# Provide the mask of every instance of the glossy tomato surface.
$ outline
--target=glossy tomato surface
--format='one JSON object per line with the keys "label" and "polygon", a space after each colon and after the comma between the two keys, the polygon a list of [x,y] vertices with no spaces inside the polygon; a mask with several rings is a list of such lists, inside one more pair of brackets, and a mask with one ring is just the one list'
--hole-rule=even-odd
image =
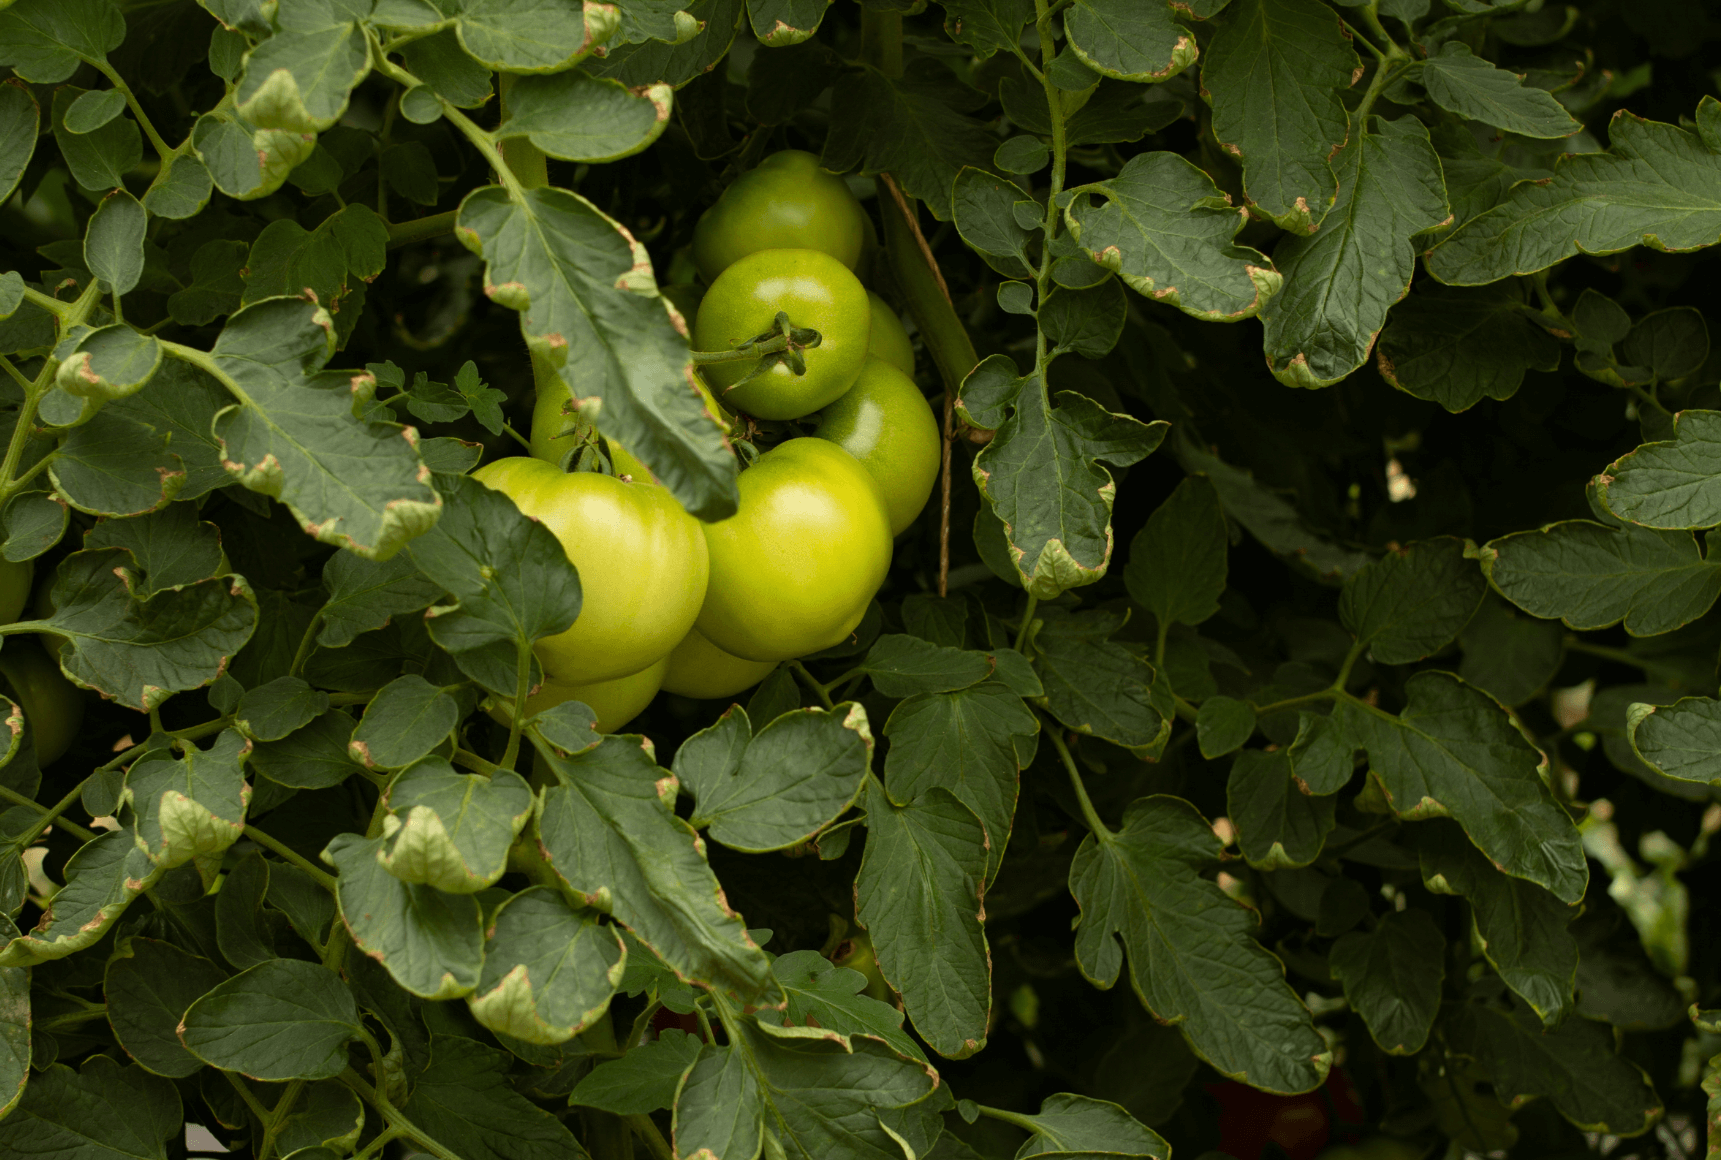
{"label": "glossy tomato surface", "polygon": [[692,255],[701,276],[709,285],[734,262],[758,250],[791,248],[820,250],[852,270],[857,265],[868,230],[865,213],[843,179],[820,168],[816,155],[798,150],[783,150],[766,158],[755,168],[737,178],[696,225]]}
{"label": "glossy tomato surface", "polygon": [[29,598],[34,572],[34,561],[15,562],[0,560],[0,624],[11,624],[19,619]]}
{"label": "glossy tomato surface", "polygon": [[84,714],[84,698],[79,689],[64,676],[57,663],[40,644],[26,634],[9,638],[0,652],[0,673],[23,712],[28,732],[33,739],[38,765],[47,766],[64,754],[76,738]]}
{"label": "glossy tomato surface", "polygon": [[664,691],[696,699],[712,699],[732,696],[759,683],[777,667],[773,662],[747,660],[725,652],[705,638],[696,628],[671,652],[662,687]]}
{"label": "glossy tomato surface", "polygon": [[869,353],[895,367],[911,378],[915,371],[915,359],[912,344],[899,315],[876,293],[869,291],[870,323]]}
{"label": "glossy tomato surface", "polygon": [[837,443],[857,459],[880,485],[885,497],[893,537],[908,528],[925,506],[939,472],[941,450],[939,428],[931,408],[911,378],[878,357],[870,357],[853,387],[821,412],[814,436]]}
{"label": "glossy tomato surface", "polygon": [[734,385],[757,367],[756,360],[711,363],[702,370],[723,405],[766,419],[798,419],[834,401],[855,382],[867,357],[871,328],[871,311],[864,286],[844,265],[823,252],[804,249],[762,250],[742,258],[721,274],[701,303],[693,334],[694,350],[708,352],[736,349],[773,329],[778,312],[786,313],[792,326],[817,330],[821,345],[804,351],[806,373],[798,376],[783,362],[742,385]]}
{"label": "glossy tomato surface", "polygon": [[824,649],[843,641],[859,622],[888,569],[893,545],[883,491],[858,461],[831,441],[798,437],[767,452],[739,477],[740,505],[736,516],[704,526],[712,571],[696,627],[711,643],[735,656],[756,661],[781,661]]}
{"label": "glossy tomato surface", "polygon": [[[527,699],[526,716],[530,717],[565,702],[578,701],[592,709],[597,718],[597,732],[612,733],[624,726],[646,708],[658,691],[668,664],[667,656],[637,673],[605,681],[578,684],[548,679]],[[510,724],[512,701],[499,699],[489,710],[493,719],[506,727]]]}
{"label": "glossy tomato surface", "polygon": [[701,607],[707,580],[707,550],[700,524],[685,512],[666,490],[650,482],[631,482],[591,472],[567,474],[537,458],[515,457],[498,460],[474,472],[474,479],[510,496],[524,513],[542,522],[557,537],[580,576],[583,610],[570,630],[539,640],[534,648],[547,671],[558,680],[587,683],[636,673],[667,655],[686,634]]}

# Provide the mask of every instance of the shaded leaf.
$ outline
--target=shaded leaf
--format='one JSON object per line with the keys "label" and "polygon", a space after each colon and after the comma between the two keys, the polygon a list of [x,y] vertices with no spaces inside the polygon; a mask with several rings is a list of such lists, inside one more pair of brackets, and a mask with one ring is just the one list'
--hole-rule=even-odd
{"label": "shaded leaf", "polygon": [[[1173,19],[1172,7],[1157,0],[1077,0],[1065,13],[1065,33],[1073,50],[1089,68],[1107,77],[1138,82],[1157,82],[1169,79],[1193,62],[1197,54],[1194,37]],[[1199,16],[1210,15],[1224,3],[1180,5],[1179,12]]]}
{"label": "shaded leaf", "polygon": [[1418,542],[1388,554],[1347,578],[1342,592],[1339,609],[1340,619],[1378,663],[1403,664],[1419,661],[1441,650],[1471,621],[1486,592],[1486,582],[1466,552],[1467,543],[1448,537]]}
{"label": "shaded leaf", "polygon": [[1428,912],[1414,909],[1385,914],[1372,930],[1347,933],[1335,942],[1329,953],[1329,968],[1343,985],[1348,1005],[1362,1017],[1373,1038],[1389,1054],[1408,1055],[1420,1051],[1429,1034],[1441,1000],[1446,940]]}
{"label": "shaded leaf", "polygon": [[1408,394],[1437,403],[1453,414],[1464,411],[1486,398],[1504,400],[1517,393],[1527,370],[1553,372],[1559,368],[1560,344],[1551,334],[1531,321],[1523,308],[1524,291],[1519,283],[1510,281],[1473,289],[1427,285],[1392,309],[1376,350],[1377,366],[1383,378]]}
{"label": "shaded leaf", "polygon": [[885,634],[877,638],[859,670],[868,672],[876,689],[886,697],[903,698],[922,693],[950,692],[968,687],[992,677],[995,666],[993,658],[983,653],[931,643],[918,637],[901,634]]}
{"label": "shaded leaf", "polygon": [[396,777],[387,790],[388,813],[382,826],[386,842],[377,857],[390,873],[405,882],[420,883],[451,893],[472,894],[496,883],[506,868],[508,848],[525,825],[533,809],[533,793],[521,777],[511,771],[499,771],[491,777],[459,773],[442,758],[432,756],[412,765]]}
{"label": "shaded leaf", "polygon": [[190,1006],[183,1016],[179,1035],[186,1048],[207,1064],[265,1081],[331,1078],[347,1068],[346,1043],[361,1031],[353,996],[337,975],[318,964],[292,959],[276,959],[256,965],[217,985]]}
{"label": "shaded leaf", "polygon": [[182,1104],[173,1083],[136,1066],[124,1067],[107,1055],[96,1054],[85,1059],[77,1071],[58,1062],[44,1066],[31,1080],[21,1100],[0,1127],[0,1147],[6,1154],[21,1157],[88,1157],[160,1160],[166,1156],[165,1142],[182,1128]]}
{"label": "shaded leaf", "polygon": [[1674,530],[1712,527],[1722,522],[1722,482],[1717,464],[1722,458],[1722,413],[1709,410],[1688,410],[1675,414],[1672,440],[1645,444],[1611,464],[1597,480],[1596,496],[1606,509],[1619,518],[1649,528]]}
{"label": "shaded leaf", "polygon": [[1628,736],[1634,753],[1659,773],[1671,778],[1714,785],[1722,774],[1722,755],[1717,739],[1722,730],[1722,715],[1714,698],[1687,697],[1665,706],[1637,703],[1628,706],[1627,715]]}
{"label": "shaded leaf", "polygon": [[1208,479],[1199,476],[1183,479],[1132,540],[1124,580],[1133,600],[1153,615],[1160,626],[1176,623],[1199,625],[1218,611],[1220,596],[1226,586],[1228,535],[1219,495]]}
{"label": "shaded leaf", "polygon": [[420,573],[412,553],[378,562],[350,552],[337,552],[324,566],[322,579],[329,596],[321,611],[323,620],[316,641],[326,648],[340,648],[351,643],[360,633],[384,627],[394,617],[423,609],[435,601],[442,590],[439,585]]}
{"label": "shaded leaf", "polygon": [[324,860],[337,868],[339,885],[336,894],[340,915],[357,948],[383,964],[401,987],[425,999],[444,1000],[468,994],[478,985],[483,957],[483,929],[479,905],[471,894],[450,894],[425,885],[403,882],[385,869],[379,858],[385,841],[347,833],[337,835],[323,852]]}
{"label": "shaded leaf", "polygon": [[521,77],[508,92],[508,117],[504,124],[509,136],[526,135],[534,145],[551,157],[578,162],[607,162],[630,156],[650,146],[667,126],[671,108],[671,87],[662,83],[634,90],[615,80],[592,76],[583,70],[572,70],[553,74]]}
{"label": "shaded leaf", "polygon": [[[789,999],[780,1024],[787,1028],[819,1028],[845,1038],[863,1034],[881,1040],[907,1059],[924,1059],[918,1045],[902,1028],[904,1012],[863,992],[868,984],[865,974],[834,964],[812,950],[799,950],[777,957],[771,967]],[[773,1016],[762,1012],[760,1018],[769,1023]]]}
{"label": "shaded leaf", "polygon": [[403,1110],[411,1121],[462,1160],[565,1160],[582,1155],[583,1149],[561,1121],[514,1090],[508,1074],[514,1058],[510,1053],[459,1036],[439,1033],[431,1035],[429,1064],[413,1085],[412,1093]]}
{"label": "shaded leaf", "polygon": [[666,1027],[655,1039],[630,1047],[621,1058],[601,1063],[578,1082],[569,1096],[570,1105],[596,1108],[620,1115],[644,1114],[672,1107],[682,1078],[700,1052],[701,1040],[683,1031]]}
{"label": "shaded leaf", "polygon": [[1448,111],[1521,136],[1546,139],[1569,137],[1584,127],[1572,118],[1550,92],[1522,83],[1523,78],[1474,55],[1468,45],[1457,39],[1443,43],[1439,52],[1430,56],[1415,72],[1415,80],[1423,85],[1433,103]]}
{"label": "shaded leaf", "polygon": [[466,1001],[481,1025],[530,1043],[551,1044],[567,1041],[605,1014],[624,969],[625,949],[615,927],[601,925],[593,912],[573,909],[556,890],[534,886],[507,899],[492,916],[486,934],[484,966],[477,989]]}
{"label": "shaded leaf", "polygon": [[367,706],[349,744],[350,755],[369,768],[398,769],[413,764],[447,739],[461,716],[460,706],[452,695],[416,674],[405,674],[382,688]]}
{"label": "shaded leaf", "polygon": [[209,960],[180,949],[168,942],[144,938],[120,939],[106,967],[103,984],[108,1019],[119,1042],[132,1057],[153,1073],[173,1078],[187,1077],[205,1066],[180,1043],[175,1030],[189,1005],[227,978],[226,972]]}

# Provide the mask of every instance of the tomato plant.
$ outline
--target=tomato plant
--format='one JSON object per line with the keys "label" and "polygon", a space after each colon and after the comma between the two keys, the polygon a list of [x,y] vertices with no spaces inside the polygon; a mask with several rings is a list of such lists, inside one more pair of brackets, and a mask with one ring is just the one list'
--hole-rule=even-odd
{"label": "tomato plant", "polygon": [[1519,0],[0,0],[0,774],[0,1157],[301,1160],[893,1160],[1712,1157],[1717,1156],[1719,720],[1718,24],[1714,4]]}

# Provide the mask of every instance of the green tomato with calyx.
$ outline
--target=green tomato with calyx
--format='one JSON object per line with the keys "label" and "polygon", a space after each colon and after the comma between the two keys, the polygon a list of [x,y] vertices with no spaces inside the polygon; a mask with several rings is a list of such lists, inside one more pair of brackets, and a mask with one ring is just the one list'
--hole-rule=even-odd
{"label": "green tomato with calyx", "polygon": [[696,627],[712,644],[731,655],[753,661],[781,661],[825,649],[844,641],[859,623],[890,566],[892,540],[884,493],[860,462],[833,442],[806,437],[789,440],[767,452],[738,477],[739,507],[734,517],[704,526],[710,561],[710,577]]}
{"label": "green tomato with calyx", "polygon": [[915,358],[911,341],[899,315],[876,293],[869,291],[870,323],[869,353],[895,367],[912,379],[915,372]]}
{"label": "green tomato with calyx", "polygon": [[865,212],[842,178],[819,167],[817,156],[800,150],[784,150],[767,157],[755,168],[737,178],[696,224],[692,257],[701,276],[709,285],[739,259],[763,249],[820,249],[852,271],[859,260],[869,228]]}
{"label": "green tomato with calyx", "polygon": [[15,636],[5,641],[0,651],[0,677],[4,678],[7,693],[22,709],[28,731],[33,740],[38,765],[45,767],[64,755],[78,735],[84,712],[85,699],[79,689],[65,677],[56,661],[38,643],[23,636]]}
{"label": "green tomato with calyx", "polygon": [[747,660],[728,653],[714,645],[695,628],[669,655],[668,666],[662,685],[664,691],[696,699],[714,699],[732,696],[759,683],[777,667],[773,662]]}
{"label": "green tomato with calyx", "polygon": [[817,331],[820,344],[803,350],[804,373],[798,375],[787,360],[772,354],[772,365],[759,372],[759,359],[749,358],[704,364],[702,371],[723,404],[763,419],[783,420],[801,418],[835,401],[854,383],[867,357],[871,330],[871,312],[866,291],[854,274],[830,255],[809,249],[776,249],[748,254],[726,269],[703,298],[694,327],[693,344],[697,352],[730,351],[776,333],[778,314],[786,315],[790,327]]}
{"label": "green tomato with calyx", "polygon": [[897,368],[876,357],[870,357],[853,387],[821,412],[814,436],[838,444],[855,457],[880,485],[884,494],[893,537],[908,528],[926,505],[939,470],[942,450],[938,425],[931,408],[914,382]]}
{"label": "green tomato with calyx", "polygon": [[[597,720],[594,728],[601,733],[614,733],[644,710],[659,690],[669,663],[668,657],[664,657],[638,672],[604,681],[580,683],[564,682],[548,676],[538,690],[527,697],[526,719],[567,701],[578,701],[591,708]],[[487,710],[493,719],[505,727],[511,725],[513,699],[496,698]]]}
{"label": "green tomato with calyx", "polygon": [[591,472],[567,473],[537,458],[514,457],[498,460],[474,472],[474,479],[509,496],[523,513],[541,522],[555,535],[580,575],[582,611],[571,628],[535,642],[534,649],[547,672],[558,681],[583,684],[635,674],[664,657],[685,637],[701,607],[707,580],[707,548],[700,526],[665,489],[646,481],[631,481]]}

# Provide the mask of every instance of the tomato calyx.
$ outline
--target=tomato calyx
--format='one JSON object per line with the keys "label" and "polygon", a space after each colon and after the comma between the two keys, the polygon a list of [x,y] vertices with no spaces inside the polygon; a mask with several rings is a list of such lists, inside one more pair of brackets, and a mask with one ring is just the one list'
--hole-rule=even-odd
{"label": "tomato calyx", "polygon": [[759,364],[744,377],[724,388],[724,395],[768,372],[780,364],[786,365],[796,377],[806,375],[807,368],[803,351],[821,346],[822,336],[816,329],[793,326],[786,312],[779,310],[772,327],[744,343],[730,350],[711,352],[694,351],[691,356],[696,364],[701,365],[757,359]]}

